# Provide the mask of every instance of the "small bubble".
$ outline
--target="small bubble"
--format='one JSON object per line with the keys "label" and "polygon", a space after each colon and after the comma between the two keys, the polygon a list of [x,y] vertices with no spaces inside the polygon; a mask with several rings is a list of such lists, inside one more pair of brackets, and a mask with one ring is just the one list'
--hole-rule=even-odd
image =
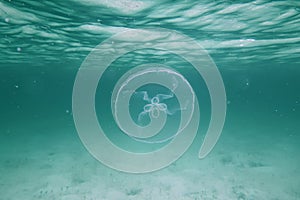
{"label": "small bubble", "polygon": [[5,18],[5,22],[7,23],[11,20],[9,18]]}
{"label": "small bubble", "polygon": [[71,112],[67,109],[65,112],[66,112],[67,114]]}
{"label": "small bubble", "polygon": [[22,50],[19,46],[17,49],[18,52],[22,51]]}
{"label": "small bubble", "polygon": [[20,85],[15,85],[15,89],[16,87],[18,90],[19,86]]}

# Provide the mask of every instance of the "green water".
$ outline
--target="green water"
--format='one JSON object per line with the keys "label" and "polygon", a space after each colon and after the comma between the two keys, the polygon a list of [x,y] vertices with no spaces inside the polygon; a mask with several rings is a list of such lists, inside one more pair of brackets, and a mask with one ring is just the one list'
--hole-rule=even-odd
{"label": "green water", "polygon": [[[111,200],[136,199],[267,199],[284,199],[293,200],[300,199],[300,161],[299,157],[300,149],[300,36],[300,4],[297,0],[279,1],[206,1],[140,1],[126,0],[116,1],[76,0],[58,1],[44,1],[0,0],[0,162],[0,199],[6,200],[25,199],[73,199],[107,199]],[[205,49],[215,63],[224,83],[227,100],[226,120],[220,139],[208,156],[203,159],[198,159],[198,153],[209,125],[211,114],[211,104],[210,95],[203,77],[194,69],[193,65],[178,55],[155,49],[147,49],[130,52],[113,61],[104,73],[99,83],[95,96],[95,111],[100,124],[108,138],[120,147],[135,152],[148,152],[162,147],[170,142],[160,143],[140,143],[122,132],[115,121],[112,110],[111,96],[116,83],[124,73],[136,66],[149,63],[163,64],[182,74],[189,82],[196,94],[200,109],[200,119],[198,132],[192,144],[180,158],[169,166],[154,172],[143,174],[131,174],[112,169],[95,159],[86,149],[81,141],[73,119],[72,100],[73,88],[77,73],[82,64],[91,51],[102,42],[116,34],[126,30],[145,29],[154,29],[163,28],[176,31],[193,39]],[[153,83],[140,88],[130,101],[129,109],[134,122],[144,126],[150,123],[149,115],[139,120],[139,116],[147,102],[139,92],[147,90],[151,98],[158,94],[170,94],[171,90]],[[168,105],[168,110],[173,111],[160,135],[150,141],[162,140],[173,136],[179,126],[180,114],[184,112],[176,98],[162,101]],[[193,52],[190,46],[178,46],[176,49]],[[118,50],[112,48],[106,49],[113,53]],[[152,37],[152,42],[159,43],[159,41]]]}

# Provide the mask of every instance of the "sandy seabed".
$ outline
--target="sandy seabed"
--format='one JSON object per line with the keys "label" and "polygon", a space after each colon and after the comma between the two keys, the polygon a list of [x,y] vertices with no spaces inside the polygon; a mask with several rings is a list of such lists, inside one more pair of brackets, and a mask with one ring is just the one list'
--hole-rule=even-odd
{"label": "sandy seabed", "polygon": [[251,199],[270,200],[281,199],[295,200],[300,199],[300,160],[298,154],[300,137],[294,134],[284,138],[281,133],[264,134],[263,130],[246,130],[242,131],[225,129],[217,145],[207,158],[200,161],[197,157],[197,152],[201,141],[195,141],[188,151],[176,162],[164,169],[156,172],[145,174],[129,174],[116,171],[105,166],[93,158],[85,149],[81,143],[72,124],[68,121],[68,126],[64,125],[59,131],[55,128],[48,130],[36,128],[32,125],[12,130],[5,130],[1,137],[0,174],[0,191],[2,200],[35,200],[39,199],[46,200],[140,200],[166,200],[170,199],[191,200],[211,200],[215,199],[226,200],[236,199],[241,200]]}

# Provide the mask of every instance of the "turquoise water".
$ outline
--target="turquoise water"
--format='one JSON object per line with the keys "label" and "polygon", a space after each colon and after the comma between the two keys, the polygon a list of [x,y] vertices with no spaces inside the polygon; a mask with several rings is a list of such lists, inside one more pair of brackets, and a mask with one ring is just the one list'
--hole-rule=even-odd
{"label": "turquoise water", "polygon": [[[76,0],[60,1],[34,1],[0,0],[0,89],[1,93],[0,100],[0,199],[8,200],[23,199],[87,199],[91,200],[106,199],[112,200],[129,199],[205,199],[286,199],[293,200],[300,199],[300,158],[300,129],[299,125],[300,113],[300,4],[297,0],[279,1],[260,0],[256,1],[150,1],[126,0],[116,1]],[[129,52],[114,60],[103,74],[95,93],[95,110],[97,118],[107,137],[118,146],[132,152],[148,152],[159,149],[172,141],[167,138],[174,139],[184,112],[189,108],[181,106],[178,98],[159,99],[159,103],[166,103],[169,112],[164,130],[147,142],[126,135],[118,125],[112,108],[117,102],[112,99],[113,90],[123,74],[136,66],[147,64],[163,64],[183,75],[194,90],[200,109],[200,120],[197,134],[190,147],[178,160],[160,170],[143,174],[132,174],[115,170],[98,161],[89,153],[80,139],[72,105],[73,89],[77,74],[84,61],[97,45],[116,34],[132,30],[161,30],[160,28],[176,31],[198,42],[207,52],[215,64],[222,78],[226,93],[226,119],[221,136],[211,152],[203,159],[198,159],[198,153],[210,123],[212,101],[205,80],[190,63],[179,55],[159,49],[142,49]],[[140,115],[156,94],[171,95],[172,89],[156,84],[149,84],[138,88],[130,100],[129,108],[132,119],[135,123],[144,126],[150,123],[150,114],[156,116],[164,113],[163,108]],[[99,48],[107,53],[107,60],[128,43],[117,41],[108,48]],[[172,39],[173,48],[187,55],[195,53],[195,61],[198,55],[193,46],[181,46]],[[161,44],[160,38],[148,36],[146,40],[142,37],[133,37],[136,42]],[[149,99],[145,100],[143,91],[147,91]],[[106,56],[104,60],[96,60],[100,65],[106,61]],[[163,35],[166,42],[171,38]],[[89,126],[89,121],[84,123]]]}

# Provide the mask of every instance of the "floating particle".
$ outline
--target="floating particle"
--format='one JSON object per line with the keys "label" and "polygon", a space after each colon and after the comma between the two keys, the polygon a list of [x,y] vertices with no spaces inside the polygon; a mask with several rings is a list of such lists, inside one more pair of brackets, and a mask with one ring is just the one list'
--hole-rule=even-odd
{"label": "floating particle", "polygon": [[18,52],[22,51],[21,47],[18,47],[17,50]]}
{"label": "floating particle", "polygon": [[5,22],[7,23],[11,20],[9,18],[5,18]]}

